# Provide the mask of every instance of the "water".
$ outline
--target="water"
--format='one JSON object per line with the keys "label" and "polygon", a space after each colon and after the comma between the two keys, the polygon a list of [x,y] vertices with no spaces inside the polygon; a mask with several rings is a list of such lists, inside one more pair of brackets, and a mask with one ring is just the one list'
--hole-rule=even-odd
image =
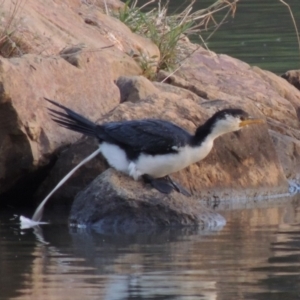
{"label": "water", "polygon": [[70,228],[60,220],[66,220],[66,216],[59,216],[56,211],[45,216],[52,221],[51,225],[43,226],[41,231],[35,234],[32,229],[20,232],[15,220],[11,219],[13,210],[0,213],[0,299],[81,299],[107,299],[111,300],[132,299],[257,299],[299,299],[300,292],[300,199],[285,199],[281,202],[252,204],[251,209],[240,203],[240,208],[221,212],[227,219],[227,225],[220,231],[202,232],[194,228],[170,229],[147,235],[105,235],[92,231]]}
{"label": "water", "polygon": [[[240,0],[237,5],[237,10],[234,18],[229,17],[210,39],[207,39],[214,29],[213,24],[209,26],[208,31],[202,30],[202,36],[210,50],[220,53],[227,54],[242,60],[248,63],[276,73],[281,74],[291,69],[300,69],[300,55],[296,32],[291,16],[287,7],[278,0]],[[286,0],[291,8],[300,31],[300,0]],[[174,0],[170,1],[169,12],[180,11],[184,6],[183,1]],[[205,8],[217,1],[214,0],[197,0],[194,6],[195,10]],[[214,16],[219,20],[225,15],[226,11]],[[140,6],[149,0],[139,0]],[[192,40],[200,43],[199,38],[195,37]]]}

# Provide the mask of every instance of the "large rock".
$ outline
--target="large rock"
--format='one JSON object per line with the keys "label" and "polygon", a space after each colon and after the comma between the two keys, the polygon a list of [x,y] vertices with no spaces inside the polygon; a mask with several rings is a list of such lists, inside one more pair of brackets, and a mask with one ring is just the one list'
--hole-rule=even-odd
{"label": "large rock", "polygon": [[[91,62],[89,66],[82,65],[82,69],[75,68],[60,57],[38,57],[34,55],[26,55],[21,58],[5,59],[0,57],[0,113],[2,126],[0,128],[0,171],[0,193],[8,190],[23,176],[47,164],[53,152],[65,145],[75,141],[80,135],[60,129],[50,118],[46,108],[48,104],[42,98],[47,97],[58,100],[62,104],[74,107],[78,112],[87,113],[93,120],[114,108],[119,102],[119,92],[113,81],[113,76],[109,69],[109,63],[94,53],[90,56]],[[104,68],[108,70],[106,76],[102,76],[99,72],[94,71],[99,68]],[[76,81],[81,82],[79,86]]]}
{"label": "large rock", "polygon": [[[2,17],[0,21],[0,27],[4,29],[13,16],[13,27],[9,29],[14,31],[11,39],[16,41],[16,45],[19,49],[16,53],[16,55],[24,54],[28,53],[40,55],[56,55],[62,50],[68,47],[76,45],[82,45],[86,47],[85,51],[90,52],[104,52],[109,53],[113,60],[120,59],[130,53],[143,54],[152,57],[159,57],[159,52],[157,46],[149,40],[133,33],[129,28],[116,18],[112,17],[110,11],[107,16],[105,9],[100,9],[101,5],[90,5],[89,1],[73,0],[59,0],[54,2],[51,0],[26,0],[26,5],[22,5],[21,9],[15,3],[15,12],[12,8],[14,4],[9,0],[3,0],[1,4]],[[107,0],[108,7],[116,6],[115,1],[111,1]],[[113,46],[105,50],[101,48],[109,46]],[[114,64],[109,68],[114,69]]]}
{"label": "large rock", "polygon": [[[222,54],[218,55],[201,48],[190,57],[176,73],[172,75],[172,80],[176,85],[177,80],[176,77],[183,78],[189,83],[189,89],[193,89],[199,91],[205,91],[207,94],[207,98],[211,100],[220,99],[226,100],[231,106],[235,106],[238,102],[242,108],[246,108],[250,103],[258,109],[266,118],[268,125],[272,130],[288,137],[299,139],[300,99],[300,93],[296,88],[292,86],[284,79],[268,71],[262,70],[257,67],[252,67],[245,63],[237,59]],[[291,152],[286,152],[282,153],[282,147],[279,147],[280,143],[275,143],[276,149],[279,154],[286,175],[290,178],[291,174],[295,174],[295,167],[292,172],[290,166],[285,164],[289,161],[294,161],[298,165],[300,161],[296,156],[290,157]],[[287,156],[284,160],[285,154]]]}
{"label": "large rock", "polygon": [[207,93],[207,98],[211,100],[218,99],[222,99],[227,101],[232,105],[238,102],[245,107],[250,103],[255,106],[267,117],[276,120],[294,128],[298,128],[298,123],[297,112],[300,102],[300,93],[287,82],[283,79],[270,72],[262,70],[256,67],[252,67],[245,63],[237,59],[222,54],[218,55],[201,48],[191,56],[175,74],[176,75],[183,78],[196,88]]}
{"label": "large rock", "polygon": [[[64,1],[34,0],[28,0],[21,8],[9,0],[1,2],[1,11],[3,15],[0,21],[0,28],[4,28],[12,16],[12,5],[16,5],[13,23],[18,25],[13,28],[8,28],[14,32],[7,43],[11,40],[16,41],[14,48],[8,49],[10,45],[1,46],[2,55],[15,55],[19,57],[7,58],[0,57],[0,158],[0,194],[9,191],[18,183],[49,163],[53,157],[53,153],[58,151],[65,146],[76,141],[80,135],[62,129],[52,122],[46,108],[47,104],[42,99],[46,97],[53,99],[86,115],[95,120],[115,108],[120,102],[119,91],[114,82],[120,75],[141,75],[141,69],[128,53],[139,53],[143,52],[147,55],[160,57],[158,48],[149,40],[134,34],[125,25],[115,18],[107,15],[97,6],[88,5],[85,1],[73,0]],[[108,8],[116,7],[115,1],[108,2]],[[19,185],[18,190],[23,193]],[[28,184],[24,184],[25,189]],[[30,185],[34,184],[33,180]]]}
{"label": "large rock", "polygon": [[224,218],[218,214],[204,207],[197,198],[193,197],[188,198],[173,191],[170,195],[164,195],[141,182],[137,182],[132,180],[128,177],[111,169],[109,169],[100,175],[83,191],[79,193],[76,197],[72,207],[69,219],[71,226],[91,226],[97,228],[98,233],[100,231],[106,232],[114,230],[121,232],[131,233],[144,231],[148,231],[154,227],[177,226],[199,226],[203,228],[215,228],[224,226],[225,222]]}

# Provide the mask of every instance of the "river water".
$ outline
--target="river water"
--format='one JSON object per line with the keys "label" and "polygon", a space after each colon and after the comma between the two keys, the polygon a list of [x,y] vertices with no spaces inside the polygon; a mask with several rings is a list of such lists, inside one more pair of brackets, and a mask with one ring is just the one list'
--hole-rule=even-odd
{"label": "river water", "polygon": [[[0,211],[0,299],[50,299],[61,300],[103,299],[107,300],[170,299],[174,300],[213,299],[254,299],[300,299],[300,198],[273,200],[236,206],[231,203],[225,203],[219,211],[227,220],[227,224],[222,228],[210,231],[202,231],[196,228],[168,229],[159,232],[140,235],[123,235],[115,234],[107,235],[82,229],[69,228],[66,223],[67,215],[59,210],[47,212],[46,219],[51,220],[51,224],[43,226],[38,230],[20,230],[14,215],[20,213],[30,216],[32,212],[17,211],[13,207]],[[235,18],[229,21],[209,40],[208,47],[219,53],[225,53],[241,59],[251,64],[279,73],[299,67],[299,52],[294,29],[287,8],[275,0],[241,0]],[[300,20],[300,0],[290,0],[296,20]],[[196,2],[204,7],[208,0]]]}
{"label": "river water", "polygon": [[35,232],[31,229],[21,231],[13,215],[15,209],[0,213],[0,299],[47,299],[64,300],[101,299],[106,300],[153,299],[208,299],[259,299],[263,300],[278,299],[299,299],[300,295],[300,197],[241,205],[237,208],[229,203],[229,210],[225,210],[220,213],[227,219],[227,223],[223,228],[210,231],[202,231],[196,228],[168,229],[153,233],[137,235],[112,234],[106,235],[84,229],[70,228],[64,223],[67,217],[57,211],[48,212],[45,219],[51,219],[51,224],[44,226]]}

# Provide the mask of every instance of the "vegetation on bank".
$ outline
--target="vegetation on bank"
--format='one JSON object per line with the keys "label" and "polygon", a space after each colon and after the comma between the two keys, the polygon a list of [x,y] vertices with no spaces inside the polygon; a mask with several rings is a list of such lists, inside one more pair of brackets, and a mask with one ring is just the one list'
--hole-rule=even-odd
{"label": "vegetation on bank", "polygon": [[300,54],[300,36],[298,30],[297,24],[295,19],[291,8],[290,5],[283,0],[279,0],[279,2],[280,2],[288,8],[291,18],[292,19],[296,34],[298,43],[299,51]]}
{"label": "vegetation on bank", "polygon": [[[151,39],[158,47],[160,51],[160,57],[149,57],[146,50],[141,50],[140,53],[128,53],[138,62],[147,78],[154,78],[157,70],[165,69],[163,70],[173,71],[180,67],[184,60],[191,55],[193,50],[187,46],[187,37],[193,36],[198,36],[206,47],[205,43],[201,37],[203,31],[209,29],[211,33],[208,38],[221,26],[229,15],[234,15],[236,10],[236,5],[239,0],[217,0],[207,8],[195,11],[193,9],[196,0],[190,0],[181,4],[182,9],[171,13],[168,11],[170,0],[151,0],[138,8],[138,0],[127,0],[124,7],[118,12],[117,17],[129,27],[133,32]],[[16,56],[21,56],[26,53],[33,47],[30,43],[35,40],[35,33],[26,32],[31,35],[31,39],[24,38],[24,28],[20,25],[22,20],[20,16],[22,11],[26,4],[27,0],[0,0],[0,56],[8,58]],[[282,4],[288,8],[294,26],[300,52],[300,37],[292,10],[289,4],[283,0],[277,0]],[[84,1],[83,5],[93,6],[97,9],[101,6],[94,1]],[[110,14],[106,1],[109,0],[104,0],[106,14]],[[223,11],[223,19],[218,13],[218,20],[215,13]]]}
{"label": "vegetation on bank", "polygon": [[0,17],[1,15],[0,24],[0,55],[7,58],[16,56],[20,56],[24,54],[24,51],[27,47],[24,42],[22,42],[21,38],[15,34],[18,29],[17,19],[16,17],[26,3],[26,0],[20,0],[12,1],[9,13],[6,16],[1,9],[3,6],[5,0],[1,0],[0,3]]}
{"label": "vegetation on bank", "polygon": [[[192,35],[197,35],[201,37],[201,32],[208,29],[210,26],[214,28],[212,35],[216,31],[229,15],[234,15],[236,9],[236,5],[239,0],[218,0],[207,8],[193,12],[193,6],[196,0],[192,0],[182,11],[178,13],[168,14],[169,0],[163,5],[161,0],[151,0],[142,6],[138,7],[138,0],[129,1],[125,3],[124,8],[119,11],[117,17],[124,23],[134,32],[138,34],[151,39],[158,47],[160,51],[160,58],[154,57],[148,57],[145,52],[137,54],[135,53],[133,57],[138,61],[143,71],[145,76],[149,78],[154,77],[154,65],[158,71],[162,69],[170,71],[179,66],[191,53],[186,53],[187,47],[185,41],[186,38]],[[222,20],[217,23],[214,14],[222,10],[227,10]],[[146,11],[153,3],[157,4],[155,8]]]}

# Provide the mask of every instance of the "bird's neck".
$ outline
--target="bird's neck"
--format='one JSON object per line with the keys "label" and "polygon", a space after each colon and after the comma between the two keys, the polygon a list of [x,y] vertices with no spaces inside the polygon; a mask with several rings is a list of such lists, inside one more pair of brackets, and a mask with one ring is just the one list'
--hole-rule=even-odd
{"label": "bird's neck", "polygon": [[199,145],[206,141],[210,140],[212,142],[217,138],[222,135],[228,132],[225,127],[219,126],[215,126],[215,124],[210,122],[209,121],[207,122],[202,125],[198,127],[195,133],[194,140],[194,144],[198,144]]}

